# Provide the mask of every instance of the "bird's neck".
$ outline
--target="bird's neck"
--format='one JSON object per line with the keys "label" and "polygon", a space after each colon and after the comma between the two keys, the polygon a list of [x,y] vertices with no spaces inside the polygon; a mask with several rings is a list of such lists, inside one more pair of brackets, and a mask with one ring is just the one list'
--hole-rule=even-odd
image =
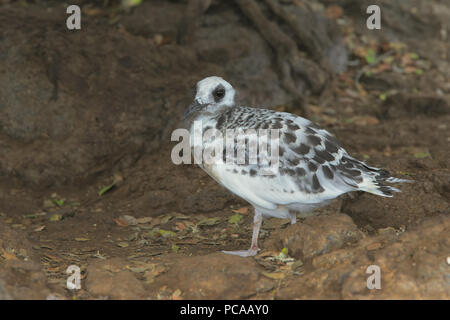
{"label": "bird's neck", "polygon": [[212,123],[219,121],[219,119],[224,117],[229,112],[233,109],[233,106],[216,106],[212,107],[212,105],[207,107],[202,111],[197,112],[193,114],[189,118],[185,120],[185,124],[187,128],[191,128],[195,121],[201,121],[203,126],[206,126]]}

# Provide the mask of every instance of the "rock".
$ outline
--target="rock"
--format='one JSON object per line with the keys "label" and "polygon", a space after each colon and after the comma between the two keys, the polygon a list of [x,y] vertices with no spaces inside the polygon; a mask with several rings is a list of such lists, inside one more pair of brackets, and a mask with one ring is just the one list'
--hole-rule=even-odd
{"label": "rock", "polygon": [[[450,268],[446,261],[450,248],[450,241],[446,240],[450,231],[450,217],[443,215],[426,220],[420,225],[393,238],[391,234],[381,234],[376,236],[363,238],[350,247],[346,247],[317,256],[312,259],[312,269],[300,277],[288,279],[277,293],[275,298],[284,299],[436,299],[445,300],[450,298]],[[368,289],[367,284],[368,277],[373,273],[367,273],[367,268],[372,265],[379,266],[381,278],[381,289]],[[384,244],[378,248],[378,243]]]}
{"label": "rock", "polygon": [[26,300],[45,299],[51,292],[48,286],[46,277],[39,264],[31,261],[10,260],[0,264],[0,300],[7,299],[17,299]]}
{"label": "rock", "polygon": [[5,286],[6,285],[1,282],[0,283],[0,300],[12,300],[12,298],[7,290]]}
{"label": "rock", "polygon": [[[23,234],[9,228],[8,226],[0,224],[0,300],[5,299],[45,299],[50,292],[46,277],[39,262],[39,258],[35,254],[30,243],[23,235]],[[60,287],[55,292],[62,291]]]}
{"label": "rock", "polygon": [[201,60],[218,65],[224,66],[226,78],[233,79],[233,86],[239,89],[238,102],[244,105],[267,106],[279,105],[293,99],[281,86],[273,66],[272,50],[259,35],[257,31],[240,24],[238,15],[236,15],[231,9],[225,23],[223,16],[213,15],[204,17],[208,22],[196,32],[192,45],[196,50]]}
{"label": "rock", "polygon": [[98,261],[90,264],[87,269],[86,288],[91,294],[99,298],[105,298],[125,300],[126,299],[144,299],[147,295],[141,282],[134,276],[132,272],[127,270],[126,267],[127,263],[119,258],[114,258],[108,260]]}
{"label": "rock", "polygon": [[180,258],[170,267],[168,272],[158,277],[152,286],[152,290],[158,290],[165,285],[175,291],[177,288],[181,290],[183,298],[188,299],[242,299],[250,297],[260,290],[270,290],[270,286],[266,283],[258,285],[261,269],[257,263],[252,259],[218,253],[214,253],[205,256],[189,257]]}
{"label": "rock", "polygon": [[381,290],[368,290],[364,284],[369,275],[365,273],[364,266],[355,269],[343,283],[342,290],[343,298],[356,299],[372,296],[382,299],[448,299],[450,295],[450,270],[446,262],[446,257],[450,251],[450,246],[448,242],[441,240],[447,238],[450,231],[450,218],[446,216],[440,216],[425,221],[421,226],[400,235],[396,241],[375,252],[371,264],[378,265],[381,271]]}
{"label": "rock", "polygon": [[62,184],[91,177],[107,169],[128,167],[144,153],[157,150],[161,142],[170,139],[170,132],[179,126],[184,110],[192,98],[189,88],[200,79],[199,70],[208,73],[209,68],[198,62],[193,51],[185,47],[172,45],[158,46],[141,37],[117,31],[115,27],[90,24],[88,15],[84,19],[82,32],[68,33],[64,28],[54,27],[61,24],[60,15],[51,15],[33,6],[29,10],[3,9],[0,14],[0,57],[4,63],[0,67],[0,145],[2,149],[0,173],[15,176],[28,183],[50,185],[55,183]]}
{"label": "rock", "polygon": [[9,228],[8,226],[0,224],[0,300],[5,299],[45,299],[50,292],[45,274],[42,270],[37,258],[34,253],[31,245],[28,240],[24,238],[22,234]]}
{"label": "rock", "polygon": [[271,236],[276,243],[278,250],[284,247],[288,248],[289,255],[296,258],[308,259],[331,251],[342,247],[348,244],[358,241],[364,235],[357,228],[349,216],[342,214],[333,214],[329,216],[314,216],[307,218],[303,221],[289,226],[284,230],[280,230]]}
{"label": "rock", "polygon": [[[8,7],[0,12],[0,57],[4,62],[0,67],[0,145],[2,149],[0,156],[0,174],[10,175],[28,183],[41,186],[60,185],[85,180],[107,170],[120,170],[131,166],[144,154],[159,150],[161,143],[169,140],[172,130],[180,127],[183,111],[192,100],[191,87],[203,77],[216,73],[230,79],[241,94],[238,98],[240,103],[270,106],[293,101],[293,96],[281,88],[277,73],[273,66],[273,53],[257,32],[241,22],[241,18],[231,6],[222,14],[203,15],[200,19],[204,20],[193,42],[183,46],[175,44],[176,30],[184,5],[174,4],[145,3],[131,15],[124,17],[124,25],[130,28],[118,32],[116,27],[94,23],[89,16],[84,16],[82,32],[67,33],[64,28],[54,28],[61,23],[59,16],[31,5],[25,12]],[[151,40],[157,34],[162,34],[164,45],[158,45]],[[138,19],[150,11],[149,19]],[[162,19],[159,12],[171,12]]]}

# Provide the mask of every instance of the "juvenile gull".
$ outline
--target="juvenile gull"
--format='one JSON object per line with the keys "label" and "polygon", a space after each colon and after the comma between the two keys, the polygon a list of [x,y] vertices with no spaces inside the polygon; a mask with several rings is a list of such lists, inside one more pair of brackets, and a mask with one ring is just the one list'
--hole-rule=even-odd
{"label": "juvenile gull", "polygon": [[[199,166],[221,185],[251,204],[255,210],[251,247],[247,250],[223,252],[243,256],[252,256],[258,253],[258,236],[263,217],[290,218],[292,223],[296,223],[296,212],[304,213],[327,204],[333,199],[345,193],[355,191],[363,191],[381,196],[390,197],[399,190],[386,184],[410,181],[391,177],[388,171],[370,166],[350,156],[330,133],[306,119],[289,113],[235,105],[235,90],[228,82],[219,77],[214,76],[203,79],[197,83],[195,99],[185,112],[184,119],[191,136],[190,144],[192,149],[202,151],[220,142],[225,146],[222,139],[200,139],[200,143],[193,138],[195,123],[200,123],[201,132],[205,132],[211,129],[219,131],[226,137],[226,129],[279,129],[279,158],[278,169],[274,175],[264,174],[262,164],[247,161],[243,164],[233,161],[228,161],[230,154],[224,150],[219,160],[227,160],[208,163],[200,163]],[[256,142],[247,136],[247,147]],[[246,160],[248,160],[248,149],[246,149]]]}

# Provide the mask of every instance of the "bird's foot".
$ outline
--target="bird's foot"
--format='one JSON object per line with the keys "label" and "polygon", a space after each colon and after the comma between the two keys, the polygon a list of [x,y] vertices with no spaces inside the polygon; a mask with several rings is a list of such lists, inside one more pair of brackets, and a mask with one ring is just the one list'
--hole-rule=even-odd
{"label": "bird's foot", "polygon": [[260,249],[259,248],[257,249],[239,250],[237,251],[222,251],[223,253],[233,255],[237,255],[243,257],[247,257],[254,256],[257,254]]}

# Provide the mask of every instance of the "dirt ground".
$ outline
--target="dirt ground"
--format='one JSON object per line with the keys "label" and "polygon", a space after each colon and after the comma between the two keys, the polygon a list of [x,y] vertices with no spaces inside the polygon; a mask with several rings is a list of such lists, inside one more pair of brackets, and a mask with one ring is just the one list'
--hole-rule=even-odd
{"label": "dirt ground", "polygon": [[[0,299],[450,299],[450,40],[450,6],[443,1],[416,1],[388,10],[381,32],[364,29],[365,11],[350,1],[316,1],[317,9],[337,23],[349,53],[348,69],[328,79],[322,93],[306,92],[303,106],[279,83],[272,50],[234,5],[216,3],[203,14],[197,32],[189,44],[177,44],[178,27],[187,4],[183,1],[146,1],[138,7],[122,11],[99,4],[84,5],[82,31],[65,31],[65,8],[58,2],[0,1],[0,182]],[[389,199],[361,193],[346,195],[294,225],[280,219],[265,219],[260,236],[261,251],[254,259],[223,255],[220,250],[246,249],[250,244],[253,212],[248,204],[229,193],[194,165],[174,165],[170,159],[172,130],[180,126],[183,112],[192,97],[191,87],[203,77],[214,74],[223,76],[239,91],[239,101],[306,116],[334,134],[352,156],[388,170],[396,177],[412,179],[416,182],[399,186],[402,192]],[[81,290],[67,290],[67,269],[71,264],[81,267]],[[368,266],[377,264],[381,271],[381,290],[369,290],[366,285]],[[413,30],[400,26],[415,22]]]}

